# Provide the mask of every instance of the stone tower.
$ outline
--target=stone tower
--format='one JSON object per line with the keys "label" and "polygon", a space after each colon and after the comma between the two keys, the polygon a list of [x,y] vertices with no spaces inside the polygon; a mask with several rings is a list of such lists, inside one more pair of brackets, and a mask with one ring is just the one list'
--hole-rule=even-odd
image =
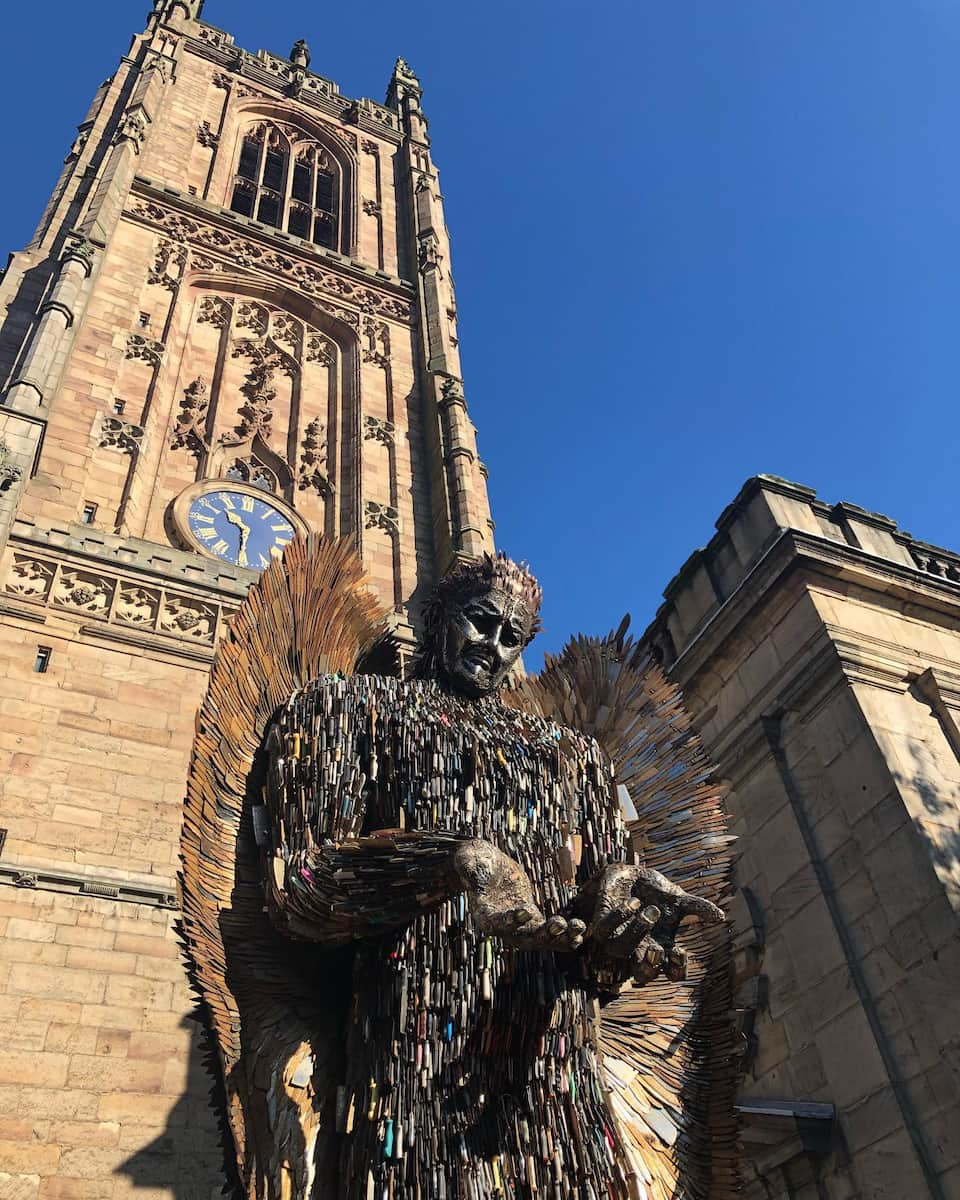
{"label": "stone tower", "polygon": [[287,58],[237,48],[230,35],[200,20],[199,0],[159,0],[115,73],[95,94],[32,243],[13,256],[0,285],[4,319],[0,335],[0,635],[2,639],[0,854],[0,1194],[32,1197],[157,1195],[179,1198],[220,1194],[220,1162],[192,1010],[173,931],[174,884],[182,790],[196,709],[222,625],[271,554],[303,527],[355,540],[403,641],[412,639],[421,591],[456,559],[493,547],[485,483],[461,384],[449,245],[417,76],[398,59],[384,104],[342,97],[335,83],[311,71],[307,44],[298,41]]}

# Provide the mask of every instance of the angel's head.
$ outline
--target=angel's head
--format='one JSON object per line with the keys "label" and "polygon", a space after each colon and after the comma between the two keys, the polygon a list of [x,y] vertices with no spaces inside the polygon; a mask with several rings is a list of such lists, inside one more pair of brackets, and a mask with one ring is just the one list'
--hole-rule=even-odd
{"label": "angel's head", "polygon": [[424,614],[424,633],[418,658],[417,674],[442,679],[452,690],[475,698],[492,693],[502,685],[524,649],[540,628],[539,613],[542,596],[539,584],[524,564],[517,564],[502,553],[457,565],[437,586]]}

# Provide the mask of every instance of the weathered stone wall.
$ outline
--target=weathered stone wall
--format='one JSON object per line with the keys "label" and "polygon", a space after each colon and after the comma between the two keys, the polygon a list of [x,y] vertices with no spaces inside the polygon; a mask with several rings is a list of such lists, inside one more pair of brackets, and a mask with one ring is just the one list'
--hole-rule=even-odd
{"label": "weathered stone wall", "polygon": [[[956,684],[960,677],[960,587],[943,571],[932,575],[926,558],[888,521],[845,505],[827,508],[806,489],[763,478],[750,482],[718,524],[717,538],[672,583],[650,638],[658,642],[731,789],[729,806],[740,849],[737,867],[741,998],[747,1013],[746,1134],[756,1197],[960,1197],[960,1038],[955,999],[960,983],[959,739],[954,724]],[[837,1122],[830,1138],[816,1135],[808,1118],[786,1119],[774,1109],[806,1102],[835,1105]]]}
{"label": "weathered stone wall", "polygon": [[192,1010],[170,912],[144,906],[30,889],[0,890],[0,1033],[5,1048],[0,1056],[0,1195],[11,1200],[111,1200],[122,1197],[204,1200],[222,1195],[223,1163],[201,1028],[190,1016]]}

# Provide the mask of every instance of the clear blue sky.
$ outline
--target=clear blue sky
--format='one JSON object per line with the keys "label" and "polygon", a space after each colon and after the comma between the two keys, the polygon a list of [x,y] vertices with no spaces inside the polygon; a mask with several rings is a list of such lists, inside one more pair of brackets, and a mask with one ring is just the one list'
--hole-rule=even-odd
{"label": "clear blue sky", "polygon": [[[956,513],[960,355],[960,6],[955,0],[641,0],[592,3],[490,0],[482,5],[427,2],[347,4],[208,0],[204,17],[234,33],[239,45],[286,54],[295,37],[308,38],[316,71],[338,80],[344,94],[382,98],[394,57],[402,53],[421,75],[452,236],[467,394],[487,464],[500,545],[531,562],[545,585],[546,650],[576,629],[605,630],[629,608],[639,629],[652,617],[662,589],[749,475],[769,471],[815,487],[826,501],[846,499],[886,513],[922,539],[960,549]],[[1,235],[11,250],[26,242],[97,82],[111,72],[148,7],[147,0],[3,5],[0,42],[4,47],[2,147],[7,178]]]}

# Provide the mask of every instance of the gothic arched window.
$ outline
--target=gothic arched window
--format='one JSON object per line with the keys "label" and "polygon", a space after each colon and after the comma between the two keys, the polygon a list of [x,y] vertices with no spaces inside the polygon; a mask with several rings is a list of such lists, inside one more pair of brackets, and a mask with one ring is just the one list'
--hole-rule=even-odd
{"label": "gothic arched window", "polygon": [[293,142],[274,126],[262,124],[246,133],[242,141],[230,206],[233,211],[328,248],[337,248],[340,173],[333,158],[319,143],[306,140]]}

